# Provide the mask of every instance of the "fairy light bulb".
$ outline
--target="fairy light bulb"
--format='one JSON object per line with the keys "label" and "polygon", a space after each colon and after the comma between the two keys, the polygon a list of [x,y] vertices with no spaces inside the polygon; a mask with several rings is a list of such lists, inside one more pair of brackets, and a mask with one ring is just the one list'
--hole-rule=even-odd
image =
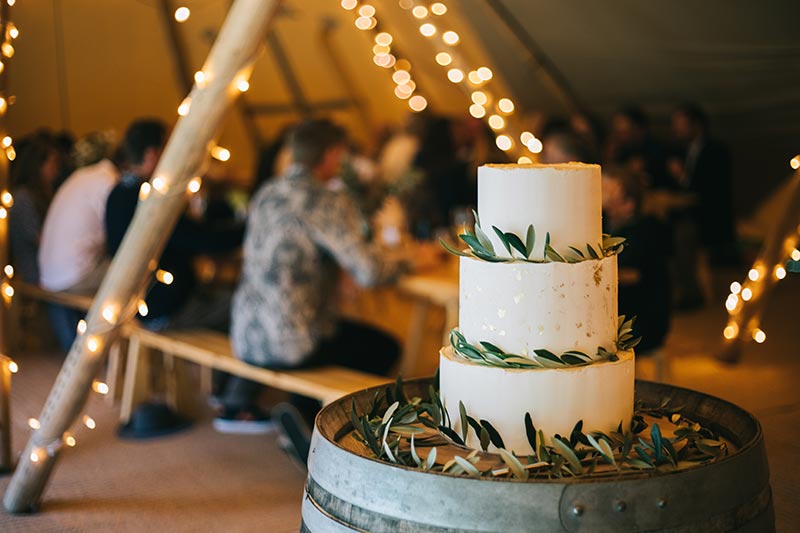
{"label": "fairy light bulb", "polygon": [[18,372],[19,368],[18,364],[14,361],[10,361],[8,364],[8,368],[11,373],[14,374]]}
{"label": "fairy light bulb", "polygon": [[[7,101],[4,97],[0,97],[0,114],[5,113],[7,109],[8,105]],[[8,155],[10,153],[7,151],[8,158],[12,160],[13,160],[13,156]],[[11,151],[11,148],[7,149]]]}
{"label": "fairy light bulb", "polygon": [[157,176],[152,179],[152,188],[156,190],[157,192],[162,193],[166,192],[166,179],[162,176]]}
{"label": "fairy light bulb", "polygon": [[420,5],[413,7],[412,12],[413,16],[418,19],[422,19],[428,16],[428,9],[424,6]]}
{"label": "fairy light bulb", "polygon": [[502,129],[505,125],[505,120],[501,116],[497,115],[491,115],[488,120],[489,125],[492,129],[497,130]]}
{"label": "fairy light bulb", "polygon": [[748,273],[748,278],[752,281],[757,281],[759,278],[759,272],[756,268],[752,268]]}
{"label": "fairy light bulb", "polygon": [[177,112],[178,112],[179,116],[185,116],[189,113],[191,105],[191,97],[186,97],[181,103],[178,108]]}
{"label": "fairy light bulb", "polygon": [[97,353],[100,348],[100,340],[96,336],[92,336],[88,338],[86,345],[89,352],[93,353]]}
{"label": "fairy light bulb", "polygon": [[18,29],[16,27],[12,26],[9,30],[9,35],[12,39],[16,39],[18,38],[20,33]]}
{"label": "fairy light bulb", "polygon": [[38,463],[40,458],[39,455],[37,451],[32,451],[29,457],[30,457],[31,462],[36,463]]}
{"label": "fairy light bulb", "polygon": [[744,288],[741,292],[741,297],[743,301],[749,301],[752,297],[752,290],[749,288]]}
{"label": "fairy light bulb", "polygon": [[79,320],[79,321],[77,325],[77,333],[81,335],[85,333],[87,330],[87,323],[84,319]]}
{"label": "fairy light bulb", "polygon": [[362,17],[357,18],[354,24],[358,29],[363,30],[369,30],[373,19],[369,17]]}
{"label": "fairy light bulb", "polygon": [[199,177],[193,177],[189,182],[187,186],[188,192],[193,194],[198,192],[201,188],[202,183],[202,179]]}
{"label": "fairy light bulb", "polygon": [[242,79],[237,82],[237,88],[239,92],[243,93],[248,91],[250,87],[250,82],[246,79]]}
{"label": "fairy light bulb", "polygon": [[174,15],[175,20],[179,23],[182,23],[188,20],[191,14],[189,7],[181,6],[175,10]]}
{"label": "fairy light bulb", "polygon": [[92,384],[92,388],[95,392],[99,394],[104,395],[108,394],[109,390],[109,386],[105,383],[97,380],[94,380]]}
{"label": "fairy light bulb", "polygon": [[534,137],[533,139],[529,140],[526,146],[532,153],[537,154],[542,152],[543,146],[543,142],[539,139]]}
{"label": "fairy light bulb", "polygon": [[151,191],[151,186],[149,182],[145,182],[140,186],[139,197],[139,201],[143,201],[147,199]]}
{"label": "fairy light bulb", "polygon": [[15,292],[12,286],[5,282],[2,285],[2,289],[3,293],[7,298],[11,298],[13,297]]}
{"label": "fairy light bulb", "polygon": [[513,147],[513,142],[508,135],[502,134],[504,135],[499,135],[496,139],[496,144],[498,148],[504,151],[508,151]]}
{"label": "fairy light bulb", "polygon": [[1,47],[0,45],[0,51],[1,49],[3,55],[8,58],[12,58],[15,52],[15,50],[12,44],[8,42],[4,42]]}
{"label": "fairy light bulb", "polygon": [[82,419],[83,423],[88,429],[92,430],[96,428],[96,423],[94,419],[88,415],[84,415]]}
{"label": "fairy light bulb", "polygon": [[483,81],[488,81],[492,79],[493,75],[492,70],[487,67],[480,67],[477,71],[478,74]]}
{"label": "fairy light bulb", "polygon": [[431,37],[436,34],[436,26],[431,23],[425,23],[420,26],[419,30],[422,35],[426,37]]}
{"label": "fairy light bulb", "polygon": [[355,8],[358,4],[358,0],[342,0],[341,3],[341,7],[348,11],[351,10],[355,9]]}
{"label": "fairy light bulb", "polygon": [[358,12],[360,16],[369,18],[374,16],[376,11],[373,5],[365,4],[359,8]]}
{"label": "fairy light bulb", "polygon": [[780,280],[784,279],[786,275],[786,271],[784,267],[780,265],[779,265],[775,267],[774,274],[776,278],[776,279]]}
{"label": "fairy light bulb", "polygon": [[138,303],[138,312],[140,316],[145,317],[147,316],[149,312],[149,308],[144,300],[140,300]]}
{"label": "fairy light bulb", "polygon": [[220,161],[225,162],[231,158],[231,154],[229,150],[223,147],[219,146],[214,146],[211,151],[212,157]]}
{"label": "fairy light bulb", "polygon": [[410,98],[413,93],[414,89],[410,85],[406,84],[396,86],[394,91],[395,95],[400,99],[406,99]]}
{"label": "fairy light bulb", "polygon": [[41,425],[38,419],[34,418],[29,418],[27,422],[30,428],[35,430],[40,429]]}
{"label": "fairy light bulb", "polygon": [[407,83],[411,78],[410,73],[405,70],[398,70],[393,73],[392,78],[396,84],[401,85]]}
{"label": "fairy light bulb", "polygon": [[532,161],[529,157],[525,156],[522,156],[518,158],[517,164],[530,164],[533,162]]}
{"label": "fairy light bulb", "polygon": [[0,219],[6,219],[8,214],[6,209],[4,207],[0,207]]}
{"label": "fairy light bulb", "polygon": [[760,344],[766,341],[766,335],[764,331],[758,328],[757,328],[752,332],[752,337],[756,342]]}
{"label": "fairy light bulb", "polygon": [[463,81],[464,77],[464,72],[457,68],[453,68],[447,71],[447,77],[451,82],[456,83]]}
{"label": "fairy light bulb", "polygon": [[156,270],[156,279],[160,282],[166,285],[171,285],[174,280],[173,274],[169,272],[162,269]]}
{"label": "fairy light bulb", "polygon": [[446,13],[447,12],[447,8],[444,4],[440,2],[436,2],[430,6],[430,11],[435,15],[440,16]]}
{"label": "fairy light bulb", "polygon": [[731,283],[730,288],[730,292],[735,295],[740,293],[742,288],[741,284],[739,282],[735,281]]}
{"label": "fairy light bulb", "polygon": [[488,97],[484,92],[480,91],[474,91],[471,95],[471,100],[476,104],[481,105],[485,105],[488,101]]}
{"label": "fairy light bulb", "polygon": [[795,261],[800,261],[800,250],[796,249],[794,249],[791,253],[791,259]]}
{"label": "fairy light bulb", "polygon": [[442,66],[449,66],[452,62],[452,56],[446,52],[441,52],[436,54],[435,59],[438,64]]}
{"label": "fairy light bulb", "polygon": [[11,137],[9,136],[5,136],[2,140],[2,144],[3,148],[7,148],[12,145],[13,141]]}
{"label": "fairy light bulb", "polygon": [[503,98],[498,101],[498,108],[504,113],[508,114],[513,112],[515,108],[513,101],[508,98]]}
{"label": "fairy light bulb", "polygon": [[737,306],[739,301],[739,297],[736,295],[732,294],[731,293],[726,300],[725,306],[728,311],[730,312],[734,311]]}
{"label": "fairy light bulb", "polygon": [[427,100],[420,95],[415,95],[409,99],[408,105],[412,111],[417,112],[423,111],[427,106]]}
{"label": "fairy light bulb", "polygon": [[484,117],[486,113],[485,109],[482,105],[478,104],[472,104],[469,109],[470,115],[474,117],[479,119]]}
{"label": "fairy light bulb", "polygon": [[10,279],[13,278],[14,274],[14,270],[13,266],[9,264],[4,267],[4,273],[6,277]]}
{"label": "fairy light bulb", "polygon": [[109,305],[104,308],[101,314],[104,320],[109,323],[113,325],[116,321],[117,316],[117,312],[114,306]]}
{"label": "fairy light bulb", "polygon": [[64,442],[67,446],[72,447],[76,446],[77,442],[74,436],[67,434],[64,438]]}
{"label": "fairy light bulb", "polygon": [[739,331],[738,325],[732,322],[725,327],[723,331],[723,335],[726,339],[730,340],[734,338],[738,335]]}
{"label": "fairy light bulb", "polygon": [[468,73],[467,78],[469,81],[475,85],[477,85],[481,84],[483,80],[480,77],[477,72],[473,70]]}
{"label": "fairy light bulb", "polygon": [[201,70],[196,72],[195,71],[194,77],[195,83],[199,86],[203,84],[206,80],[206,74]]}
{"label": "fairy light bulb", "polygon": [[800,155],[797,155],[790,160],[790,164],[791,168],[795,170],[800,169]]}
{"label": "fairy light bulb", "polygon": [[393,37],[390,33],[386,32],[381,32],[376,35],[374,40],[376,44],[384,46],[390,46],[393,41]]}
{"label": "fairy light bulb", "polygon": [[447,44],[452,46],[458,43],[460,39],[459,35],[454,31],[445,31],[442,36],[442,40]]}

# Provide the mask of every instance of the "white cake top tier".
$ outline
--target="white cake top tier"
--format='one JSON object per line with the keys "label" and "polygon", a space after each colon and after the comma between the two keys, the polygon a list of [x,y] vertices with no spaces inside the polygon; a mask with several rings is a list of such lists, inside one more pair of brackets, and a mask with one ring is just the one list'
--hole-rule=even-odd
{"label": "white cake top tier", "polygon": [[552,246],[559,251],[571,246],[582,249],[588,243],[595,247],[602,242],[601,185],[601,170],[599,165],[575,163],[552,165],[485,165],[478,168],[478,213],[482,228],[491,240],[498,256],[508,257],[507,252],[491,226],[495,226],[505,232],[516,233],[524,242],[528,225],[533,224],[536,234],[536,242],[533,257],[543,257],[546,232],[550,232]]}

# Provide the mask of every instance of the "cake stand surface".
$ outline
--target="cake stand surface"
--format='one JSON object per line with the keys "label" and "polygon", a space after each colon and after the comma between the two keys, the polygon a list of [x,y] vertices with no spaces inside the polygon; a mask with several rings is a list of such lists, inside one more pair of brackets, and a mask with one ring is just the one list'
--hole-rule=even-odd
{"label": "cake stand surface", "polygon": [[[751,414],[726,401],[691,390],[645,381],[636,381],[636,399],[646,407],[659,407],[665,399],[684,407],[682,413],[717,431],[732,444],[732,453],[723,459],[703,466],[663,473],[647,471],[625,475],[520,481],[506,478],[470,478],[423,471],[375,460],[352,445],[350,413],[353,400],[360,411],[366,409],[377,389],[366,389],[343,398],[323,408],[316,420],[309,459],[309,472],[302,507],[301,531],[317,533],[362,531],[377,532],[443,532],[492,531],[558,532],[567,531],[603,532],[646,531],[695,532],[774,532],[774,518],[767,460],[761,426]],[[426,396],[431,379],[420,379],[404,384],[407,396]]]}

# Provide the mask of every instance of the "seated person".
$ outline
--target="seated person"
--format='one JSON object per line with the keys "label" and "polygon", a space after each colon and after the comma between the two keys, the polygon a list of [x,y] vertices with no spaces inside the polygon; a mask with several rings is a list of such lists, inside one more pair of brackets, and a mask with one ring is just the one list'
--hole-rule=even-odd
{"label": "seated person", "polygon": [[671,240],[663,225],[654,218],[643,216],[641,212],[643,189],[643,179],[623,169],[603,169],[603,192],[604,232],[628,239],[625,248],[618,258],[619,300],[619,313],[628,317],[636,316],[633,328],[635,337],[643,337],[637,348],[637,355],[647,355],[662,346],[669,330],[671,289],[668,265]]}
{"label": "seated person", "polygon": [[[388,374],[399,354],[399,344],[386,334],[365,325],[341,319],[337,314],[336,292],[341,267],[349,272],[359,285],[368,286],[393,280],[403,269],[405,261],[367,242],[364,231],[369,227],[352,200],[347,195],[327,189],[326,183],[338,175],[346,148],[345,134],[339,127],[326,120],[308,120],[297,125],[288,138],[292,164],[283,176],[262,186],[251,201],[245,242],[242,277],[233,299],[231,339],[236,356],[255,365],[271,368],[299,368],[322,364],[340,365],[376,374]],[[223,398],[224,413],[214,421],[217,431],[233,433],[267,433],[272,422],[254,407],[261,385],[233,376]],[[277,420],[293,445],[287,450],[304,464],[308,451],[308,430],[296,409],[285,409]],[[295,396],[291,401],[309,421],[319,410],[319,402]]]}
{"label": "seated person", "polygon": [[[178,221],[163,251],[157,268],[172,274],[173,278],[171,284],[155,283],[145,297],[149,313],[141,319],[144,326],[154,330],[192,327],[213,329],[228,333],[231,291],[222,290],[199,290],[193,263],[195,256],[234,250],[241,245],[243,230],[240,225],[213,225],[196,222],[183,215]],[[155,169],[166,139],[166,125],[154,120],[143,124],[134,143],[125,143],[125,163],[120,181],[109,194],[105,212],[105,229],[108,255],[113,256],[120,246],[137,207],[141,184],[148,180]]]}

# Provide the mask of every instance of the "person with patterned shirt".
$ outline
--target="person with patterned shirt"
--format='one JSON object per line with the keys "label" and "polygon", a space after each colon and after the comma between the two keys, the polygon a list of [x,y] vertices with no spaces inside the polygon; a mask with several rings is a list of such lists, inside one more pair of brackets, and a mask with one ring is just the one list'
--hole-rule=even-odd
{"label": "person with patterned shirt", "polygon": [[[292,163],[284,175],[263,185],[251,201],[245,236],[242,276],[232,301],[231,339],[236,356],[255,365],[271,368],[299,368],[322,364],[334,364],[382,375],[388,374],[400,353],[399,344],[386,334],[368,326],[341,319],[336,309],[336,293],[340,270],[346,270],[359,285],[366,287],[393,281],[409,264],[408,258],[389,253],[366,239],[368,224],[347,194],[330,190],[325,184],[339,174],[346,151],[346,138],[343,130],[327,120],[311,120],[300,123],[292,131],[288,140]],[[233,433],[267,433],[273,422],[254,405],[261,386],[243,378],[231,377],[222,399],[223,411],[213,424],[218,431]],[[309,398],[292,397],[292,406],[273,413],[291,446],[288,450],[304,464],[308,449],[308,430],[299,414],[310,420],[320,405]]]}

